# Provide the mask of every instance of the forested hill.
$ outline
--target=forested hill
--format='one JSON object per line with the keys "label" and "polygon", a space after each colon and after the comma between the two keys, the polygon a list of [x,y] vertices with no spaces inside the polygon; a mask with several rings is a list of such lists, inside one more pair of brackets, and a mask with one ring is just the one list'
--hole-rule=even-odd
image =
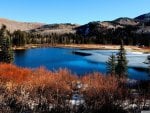
{"label": "forested hill", "polygon": [[[24,42],[27,43],[48,43],[55,44],[60,43],[67,44],[74,43],[78,44],[85,43],[108,44],[119,44],[122,39],[126,45],[135,45],[150,46],[150,13],[146,13],[148,14],[143,14],[134,18],[122,17],[111,21],[107,21],[99,22],[101,21],[90,22],[84,25],[80,25],[68,23],[62,24],[48,24],[34,23],[18,22],[5,19],[0,19],[0,25],[5,24],[12,35],[14,40],[13,40],[15,44]],[[24,37],[24,41],[20,41],[20,37]],[[22,30],[25,35],[19,34]],[[19,32],[17,31],[15,30],[19,30]],[[21,45],[23,44],[18,44]]]}

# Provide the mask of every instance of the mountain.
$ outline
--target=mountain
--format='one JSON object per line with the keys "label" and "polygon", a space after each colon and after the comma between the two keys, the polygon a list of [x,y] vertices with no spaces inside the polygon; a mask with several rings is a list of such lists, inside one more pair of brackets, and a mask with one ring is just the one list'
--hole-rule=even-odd
{"label": "mountain", "polygon": [[133,19],[126,17],[122,18],[119,18],[113,21],[121,25],[134,25],[132,26],[137,25],[139,24],[139,22]]}
{"label": "mountain", "polygon": [[101,22],[99,21],[95,22],[91,22],[89,23],[78,27],[77,32],[80,34],[86,35],[91,34],[97,34],[99,33],[108,34],[109,31],[110,33],[112,29],[112,31],[114,30],[118,30],[116,29],[122,28],[126,30],[130,29],[130,31],[134,32],[132,33],[142,34],[140,33],[146,34],[150,34],[150,13],[146,13],[148,14],[141,15],[135,18],[131,18],[125,17],[118,18],[112,21],[105,21]]}
{"label": "mountain", "polygon": [[135,18],[135,20],[137,20],[141,22],[150,22],[150,13],[146,13],[146,14],[141,15]]}
{"label": "mountain", "polygon": [[59,34],[72,33],[80,33],[84,35],[96,33],[105,33],[105,35],[108,31],[106,30],[111,30],[111,29],[115,30],[121,28],[125,28],[129,26],[131,26],[135,28],[133,32],[138,33],[146,33],[150,34],[150,13],[148,13],[135,17],[137,18],[132,18],[124,17],[118,18],[112,21],[104,21],[102,22],[98,21],[94,22],[90,22],[84,25],[80,25],[67,23],[57,24],[49,24],[35,23],[23,22],[19,22],[11,20],[0,18],[0,26],[3,24],[5,24],[10,32],[12,32],[19,29],[19,30],[24,31],[30,32],[38,34],[48,34],[55,33]]}
{"label": "mountain", "polygon": [[76,29],[79,25],[67,23],[64,24],[49,24],[41,26],[35,29],[32,29],[31,32],[43,34],[48,34],[55,33],[59,34],[72,33],[76,33],[75,27]]}
{"label": "mountain", "polygon": [[[100,44],[120,44],[120,40],[123,40],[125,45],[140,45],[149,46],[150,48],[150,13],[148,13],[139,16],[135,18],[122,17],[111,21],[95,21],[82,25],[73,24],[69,23],[51,24],[34,23],[26,22],[19,22],[11,20],[0,18],[0,28],[2,24],[5,24],[11,33],[16,30],[19,30],[28,32],[27,39],[28,43],[33,43],[38,44],[43,43],[41,44],[47,43],[54,44],[58,43],[63,44],[74,44],[72,43],[81,44],[87,43]],[[14,45],[16,45],[16,42],[20,42],[21,41],[16,41],[15,37],[13,43],[14,41]]]}
{"label": "mountain", "polygon": [[77,33],[85,35],[99,33],[103,33],[108,30],[111,29],[123,28],[124,27],[119,24],[117,24],[111,21],[104,21],[102,22],[98,21],[96,22],[91,22],[87,24],[80,26],[76,28],[77,32]]}
{"label": "mountain", "polygon": [[43,34],[56,33],[60,34],[69,33],[74,33],[76,32],[75,28],[79,26],[79,25],[67,23],[63,24],[45,24],[39,23],[23,22],[19,22],[12,20],[1,18],[0,19],[0,26],[1,28],[2,24],[6,25],[8,30],[11,32],[16,31],[14,30],[19,30],[24,31],[38,33]]}
{"label": "mountain", "polygon": [[15,31],[16,30],[27,31],[28,30],[35,29],[44,25],[45,24],[39,23],[34,23],[22,22],[18,22],[13,20],[3,19],[5,18],[0,18],[0,28],[2,24],[5,24],[6,25],[8,30],[11,32]]}

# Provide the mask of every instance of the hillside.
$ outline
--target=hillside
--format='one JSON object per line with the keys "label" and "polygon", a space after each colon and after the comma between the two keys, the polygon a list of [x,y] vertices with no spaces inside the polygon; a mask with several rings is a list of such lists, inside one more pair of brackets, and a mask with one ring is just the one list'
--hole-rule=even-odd
{"label": "hillside", "polygon": [[30,32],[38,33],[43,34],[48,34],[55,33],[59,34],[72,33],[76,33],[76,32],[75,28],[79,26],[79,25],[67,23],[63,24],[49,24],[41,26],[35,29],[32,29]]}
{"label": "hillside", "polygon": [[5,24],[6,25],[8,30],[11,32],[15,31],[16,30],[27,31],[28,30],[35,29],[44,25],[45,24],[39,23],[34,23],[22,22],[18,22],[13,20],[3,19],[5,18],[0,18],[0,28],[2,24]]}
{"label": "hillside", "polygon": [[15,21],[6,19],[0,18],[0,26],[3,24],[5,24],[10,32],[12,32],[19,29],[19,30],[23,31],[27,31],[29,32],[43,35],[44,34],[49,34],[54,33],[58,34],[73,33],[71,34],[79,33],[85,35],[96,33],[96,32],[103,33],[107,34],[106,30],[107,31],[112,29],[115,30],[122,28],[125,28],[129,26],[134,28],[136,29],[130,29],[134,32],[139,34],[143,33],[146,34],[150,34],[150,13],[148,13],[135,17],[134,19],[126,17],[117,18],[117,19],[110,21],[101,21],[103,22],[98,21],[94,22],[90,22],[84,25],[80,25],[68,23],[56,24],[47,24],[37,23],[19,22]]}
{"label": "hillside", "polygon": [[118,18],[112,21],[105,21],[99,22],[101,21],[94,22],[90,22],[87,24],[80,26],[77,28],[77,32],[80,34],[86,35],[91,34],[95,34],[99,33],[108,34],[111,30],[112,32],[120,29],[124,29],[125,31],[123,32],[128,32],[128,30],[132,31],[133,33],[140,34],[150,34],[150,13],[147,14],[145,14],[137,17],[133,19],[132,18],[124,17]]}
{"label": "hillside", "polygon": [[129,25],[134,26],[139,24],[141,22],[139,22],[135,20],[130,18],[125,17],[123,18],[119,18],[113,21],[121,25]]}
{"label": "hillside", "polygon": [[147,14],[143,14],[141,15],[136,17],[135,20],[137,20],[143,22],[150,22],[150,13],[145,13]]}

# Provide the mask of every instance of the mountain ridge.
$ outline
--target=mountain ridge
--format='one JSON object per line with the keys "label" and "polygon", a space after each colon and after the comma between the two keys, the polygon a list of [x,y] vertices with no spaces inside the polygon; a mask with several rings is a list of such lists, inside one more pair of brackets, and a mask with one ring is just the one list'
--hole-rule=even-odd
{"label": "mountain ridge", "polygon": [[[10,32],[12,32],[16,30],[19,30],[24,31],[37,33],[42,34],[56,33],[60,34],[69,33],[76,33],[78,31],[84,31],[84,29],[86,33],[84,34],[87,34],[87,32],[90,32],[88,27],[92,25],[94,25],[97,27],[94,29],[100,30],[102,32],[107,29],[111,29],[124,28],[126,26],[138,26],[138,28],[137,32],[139,33],[143,32],[144,33],[150,33],[150,13],[145,13],[147,14],[143,14],[136,17],[135,18],[121,17],[111,21],[105,21],[99,22],[101,21],[94,22],[90,22],[86,24],[82,25],[73,24],[69,23],[53,24],[48,24],[36,22],[20,22],[13,20],[6,19],[4,18],[0,18],[0,27],[3,24],[5,24]],[[143,24],[145,25],[143,29]]]}
{"label": "mountain ridge", "polygon": [[16,30],[26,31],[29,30],[37,28],[44,25],[43,23],[33,22],[19,22],[17,21],[4,18],[0,18],[0,26],[4,25],[3,24],[7,26],[7,29],[11,32],[15,31]]}
{"label": "mountain ridge", "polygon": [[150,20],[150,12],[148,13],[146,13],[138,16],[133,19],[143,22],[149,22]]}

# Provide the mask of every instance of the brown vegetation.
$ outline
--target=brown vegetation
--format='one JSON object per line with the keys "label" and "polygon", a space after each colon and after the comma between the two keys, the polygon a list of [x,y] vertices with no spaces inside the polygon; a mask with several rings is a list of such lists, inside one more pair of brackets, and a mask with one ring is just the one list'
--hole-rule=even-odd
{"label": "brown vegetation", "polygon": [[[87,50],[91,49],[92,51],[92,49],[107,50],[115,50],[119,49],[119,45],[110,45],[94,44],[57,44],[54,46],[53,46],[50,44],[27,44],[26,46],[18,47],[13,47],[14,50],[21,50],[33,48],[44,47],[56,47],[67,48],[71,48],[86,49],[84,50],[88,49]],[[127,51],[136,52],[150,53],[150,49],[149,47],[145,47],[129,46],[125,46],[125,48]]]}
{"label": "brown vegetation", "polygon": [[[108,112],[107,113],[114,112],[112,111],[122,113],[124,110],[120,111],[120,107],[116,107],[119,99],[120,101],[127,92],[121,84],[125,81],[112,76],[104,76],[98,73],[94,73],[86,76],[80,77],[75,76],[77,75],[73,75],[66,69],[61,69],[57,71],[53,72],[47,70],[43,67],[36,69],[31,69],[21,68],[11,64],[0,64],[0,112],[5,113],[21,113],[25,112],[34,113],[40,113],[44,112],[45,113],[49,112],[56,113],[61,113],[80,112],[84,111],[85,113],[89,113],[93,112],[94,113],[98,112],[102,110],[102,113]],[[71,107],[71,103],[72,97],[75,93],[83,96],[83,98],[85,101],[81,106],[77,108]],[[82,87],[76,87],[77,83],[81,83]]]}

